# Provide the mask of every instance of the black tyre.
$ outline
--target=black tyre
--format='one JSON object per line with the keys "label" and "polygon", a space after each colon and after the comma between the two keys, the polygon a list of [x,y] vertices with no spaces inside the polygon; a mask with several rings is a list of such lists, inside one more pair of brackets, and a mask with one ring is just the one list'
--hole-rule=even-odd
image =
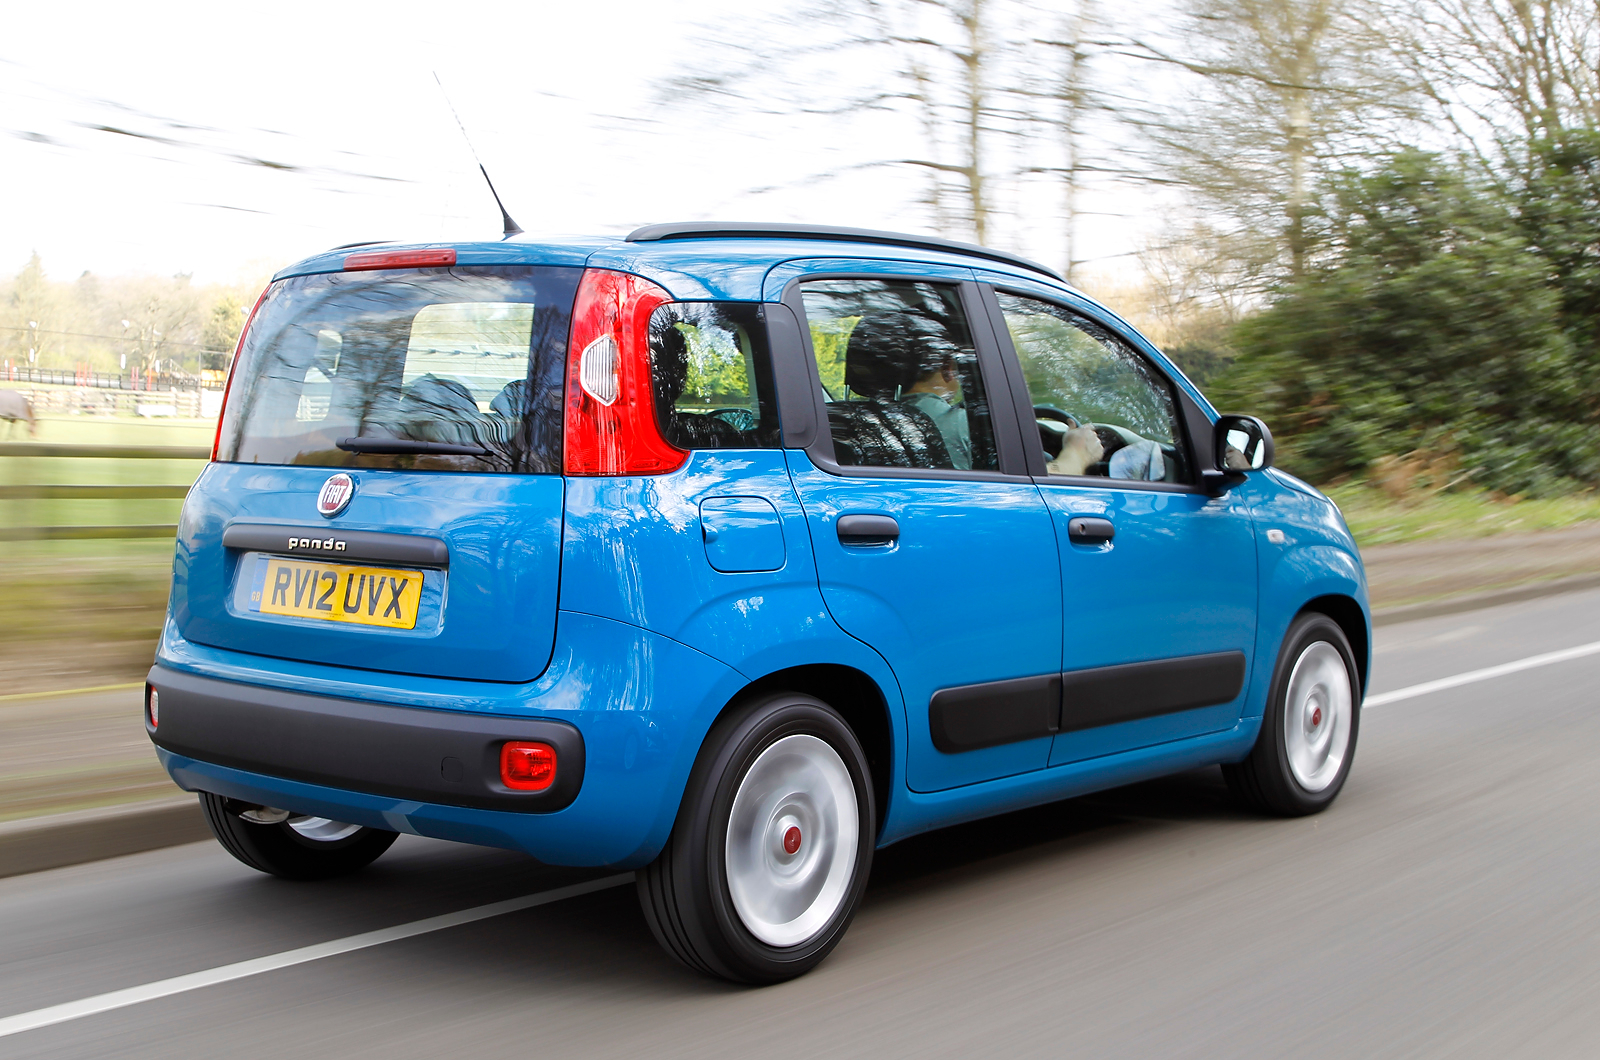
{"label": "black tyre", "polygon": [[875,806],[866,758],[855,735],[838,714],[816,698],[797,694],[779,694],[728,712],[711,730],[693,769],[671,837],[659,857],[638,873],[638,891],[645,915],[658,941],[672,956],[693,969],[737,982],[761,984],[793,979],[819,964],[845,933],[865,889],[875,842]]}
{"label": "black tyre", "polygon": [[262,872],[294,880],[314,880],[349,874],[367,866],[387,850],[397,838],[397,833],[301,815],[276,824],[261,824],[243,820],[236,811],[245,807],[221,796],[204,792],[199,797],[208,825],[220,844],[239,861]]}
{"label": "black tyre", "polygon": [[1331,619],[1319,613],[1304,613],[1291,624],[1280,651],[1258,739],[1249,756],[1241,763],[1222,767],[1230,788],[1244,803],[1260,811],[1282,816],[1301,816],[1320,812],[1334,801],[1348,776],[1357,743],[1362,693],[1359,671],[1343,630]]}

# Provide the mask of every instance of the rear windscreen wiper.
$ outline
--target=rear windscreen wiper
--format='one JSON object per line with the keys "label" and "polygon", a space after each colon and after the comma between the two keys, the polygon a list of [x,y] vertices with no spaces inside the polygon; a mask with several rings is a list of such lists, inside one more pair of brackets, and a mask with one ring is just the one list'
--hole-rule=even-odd
{"label": "rear windscreen wiper", "polygon": [[464,445],[407,439],[363,436],[337,438],[335,445],[342,450],[359,453],[392,455],[423,454],[457,455],[487,457],[493,455],[491,450],[480,445]]}

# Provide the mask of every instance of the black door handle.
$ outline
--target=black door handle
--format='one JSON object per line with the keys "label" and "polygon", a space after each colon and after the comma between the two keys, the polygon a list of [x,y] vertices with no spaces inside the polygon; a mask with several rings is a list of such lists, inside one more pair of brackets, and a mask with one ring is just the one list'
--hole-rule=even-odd
{"label": "black door handle", "polygon": [[1115,532],[1113,523],[1109,519],[1090,517],[1073,517],[1068,522],[1068,537],[1075,544],[1096,544],[1108,542],[1113,539]]}
{"label": "black door handle", "polygon": [[854,545],[889,544],[897,540],[900,532],[897,521],[889,516],[856,514],[842,516],[837,520],[836,531],[841,544]]}

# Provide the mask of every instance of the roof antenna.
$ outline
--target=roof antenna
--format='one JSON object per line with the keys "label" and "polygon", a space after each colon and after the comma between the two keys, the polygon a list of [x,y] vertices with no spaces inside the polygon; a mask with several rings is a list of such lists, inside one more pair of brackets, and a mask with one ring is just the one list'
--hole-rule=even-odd
{"label": "roof antenna", "polygon": [[449,98],[436,71],[432,72],[447,105],[456,121],[481,172],[502,215],[503,225],[503,237],[507,238],[522,233],[523,229],[515,222],[506,210],[481,160],[478,156],[465,127]]}

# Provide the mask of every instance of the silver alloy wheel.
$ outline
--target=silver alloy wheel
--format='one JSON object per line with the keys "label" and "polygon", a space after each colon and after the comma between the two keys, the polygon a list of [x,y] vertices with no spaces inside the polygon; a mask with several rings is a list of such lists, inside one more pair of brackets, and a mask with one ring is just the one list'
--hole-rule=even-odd
{"label": "silver alloy wheel", "polygon": [[840,755],[826,742],[811,735],[791,735],[775,741],[756,758],[742,779],[731,808],[725,844],[727,881],[735,910],[746,928],[759,940],[776,948],[806,943],[828,924],[849,893],[860,843],[858,802],[851,776]]}
{"label": "silver alloy wheel", "polygon": [[320,842],[336,842],[353,836],[361,830],[362,826],[319,817],[299,816],[287,820],[288,826],[302,837]]}
{"label": "silver alloy wheel", "polygon": [[1354,698],[1351,677],[1343,656],[1333,644],[1320,640],[1308,645],[1296,661],[1288,683],[1283,717],[1286,757],[1293,776],[1302,788],[1313,793],[1324,791],[1338,776],[1348,750],[1354,707]]}

